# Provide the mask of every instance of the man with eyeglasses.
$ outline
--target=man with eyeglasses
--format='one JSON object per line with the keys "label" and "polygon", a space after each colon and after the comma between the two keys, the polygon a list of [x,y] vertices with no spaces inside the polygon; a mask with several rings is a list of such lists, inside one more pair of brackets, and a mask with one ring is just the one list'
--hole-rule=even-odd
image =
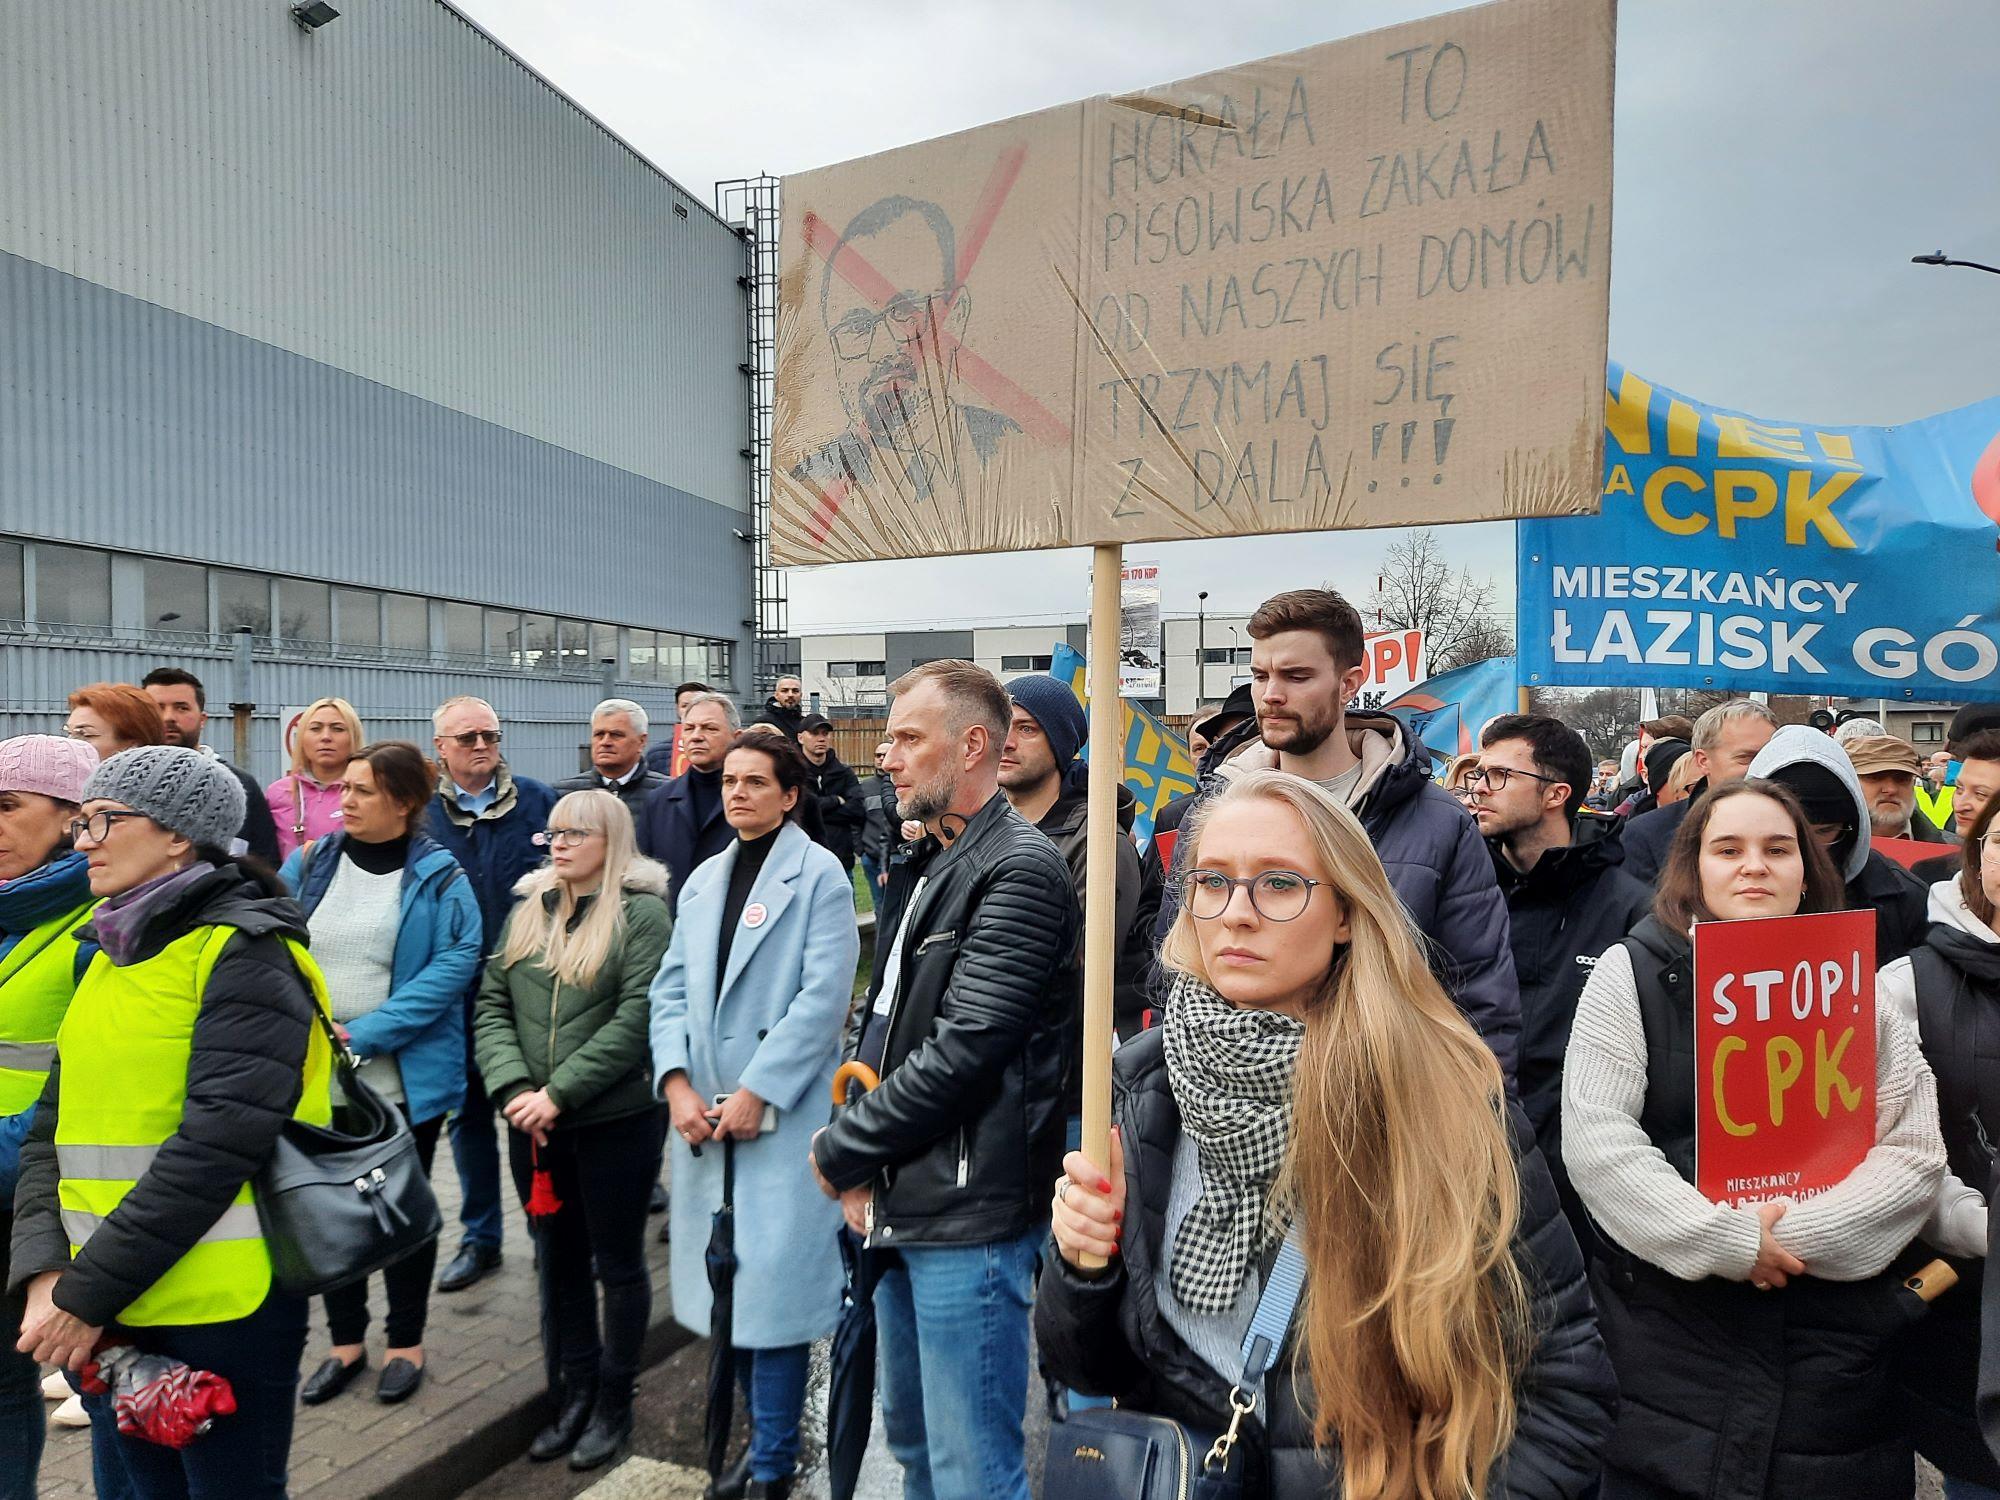
{"label": "man with eyeglasses", "polygon": [[[449,698],[433,713],[434,743],[442,773],[425,830],[456,859],[469,878],[481,911],[484,953],[497,952],[518,879],[543,862],[543,851],[536,841],[557,798],[550,786],[513,773],[503,759],[501,722],[490,704],[473,696]],[[481,976],[476,973],[464,999],[468,1045],[466,1099],[449,1124],[451,1146],[462,1189],[460,1250],[438,1278],[439,1292],[454,1292],[472,1285],[501,1264],[502,1225],[500,1160],[493,1108],[470,1052],[471,1015]]]}
{"label": "man with eyeglasses", "polygon": [[1561,1072],[1578,998],[1600,956],[1650,910],[1651,890],[1620,869],[1621,849],[1615,839],[1576,839],[1576,825],[1592,772],[1588,746],[1573,729],[1548,716],[1516,714],[1493,719],[1481,736],[1480,764],[1469,779],[1469,809],[1487,843],[1498,885],[1508,905],[1510,947],[1520,994],[1522,1025],[1518,1077],[1521,1100],[1546,1155],[1567,1215],[1582,1244],[1588,1245],[1593,1231],[1563,1167],[1560,1149]]}

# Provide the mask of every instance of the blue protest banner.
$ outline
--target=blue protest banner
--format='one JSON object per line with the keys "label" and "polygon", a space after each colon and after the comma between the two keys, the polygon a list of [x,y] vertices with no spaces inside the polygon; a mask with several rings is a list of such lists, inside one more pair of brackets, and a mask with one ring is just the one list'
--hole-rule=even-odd
{"label": "blue protest banner", "polygon": [[2000,397],[1899,427],[1874,427],[1767,421],[1695,402],[1612,364],[1607,377],[1604,493],[1600,515],[1520,522],[1517,549],[1521,681],[1532,685],[1679,687],[1920,700],[2000,699]]}
{"label": "blue protest banner", "polygon": [[1476,749],[1479,731],[1491,718],[1517,710],[1516,657],[1495,657],[1433,677],[1385,705],[1384,710],[1399,719],[1436,759],[1444,760]]}
{"label": "blue protest banner", "polygon": [[[1132,836],[1142,852],[1150,842],[1158,812],[1172,799],[1196,789],[1196,771],[1183,741],[1149,712],[1128,700],[1120,699],[1124,729],[1124,781],[1138,800]],[[1051,675],[1069,684],[1080,702],[1088,708],[1086,658],[1063,642],[1053,645]],[[1088,762],[1087,743],[1078,758]]]}

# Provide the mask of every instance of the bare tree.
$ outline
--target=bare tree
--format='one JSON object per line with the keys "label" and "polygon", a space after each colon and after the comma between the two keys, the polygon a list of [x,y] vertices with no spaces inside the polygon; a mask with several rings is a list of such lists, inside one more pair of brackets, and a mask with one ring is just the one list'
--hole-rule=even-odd
{"label": "bare tree", "polygon": [[1420,529],[1401,534],[1389,547],[1380,566],[1377,589],[1370,602],[1368,623],[1371,629],[1424,631],[1430,673],[1437,674],[1514,651],[1512,627],[1497,613],[1494,583],[1475,579],[1468,569],[1453,570],[1443,557],[1432,530]]}

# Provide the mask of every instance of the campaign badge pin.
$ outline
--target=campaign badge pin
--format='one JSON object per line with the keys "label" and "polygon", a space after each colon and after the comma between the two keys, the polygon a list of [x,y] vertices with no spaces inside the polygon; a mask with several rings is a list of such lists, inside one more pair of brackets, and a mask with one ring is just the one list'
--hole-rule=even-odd
{"label": "campaign badge pin", "polygon": [[766,906],[761,903],[752,903],[744,909],[742,920],[744,925],[749,928],[754,929],[761,927],[769,915]]}

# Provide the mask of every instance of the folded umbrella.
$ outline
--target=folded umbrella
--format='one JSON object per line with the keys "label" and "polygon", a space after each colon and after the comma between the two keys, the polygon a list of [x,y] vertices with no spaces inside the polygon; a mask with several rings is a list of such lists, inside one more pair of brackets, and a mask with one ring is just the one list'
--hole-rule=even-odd
{"label": "folded umbrella", "polygon": [[228,1379],[163,1355],[143,1353],[127,1344],[102,1348],[82,1370],[80,1384],[86,1394],[111,1394],[120,1434],[172,1449],[183,1449],[210,1429],[215,1418],[233,1413],[237,1405]]}
{"label": "folded umbrella", "polygon": [[734,1414],[735,1358],[732,1339],[733,1317],[733,1285],[738,1263],[735,1252],[734,1167],[734,1139],[723,1139],[723,1186],[721,1203],[712,1218],[711,1233],[704,1258],[712,1297],[710,1345],[707,1379],[707,1401],[704,1430],[706,1466],[711,1478],[720,1478],[724,1468]]}
{"label": "folded umbrella", "polygon": [[[845,1225],[837,1232],[845,1273],[842,1313],[831,1343],[826,1445],[831,1500],[852,1500],[870,1435],[875,1394],[877,1331],[873,1294],[879,1275],[878,1258]],[[851,1084],[859,1084],[864,1092],[873,1089],[879,1081],[874,1071],[856,1060],[842,1065],[832,1080],[834,1104],[844,1108],[851,1096]]]}

